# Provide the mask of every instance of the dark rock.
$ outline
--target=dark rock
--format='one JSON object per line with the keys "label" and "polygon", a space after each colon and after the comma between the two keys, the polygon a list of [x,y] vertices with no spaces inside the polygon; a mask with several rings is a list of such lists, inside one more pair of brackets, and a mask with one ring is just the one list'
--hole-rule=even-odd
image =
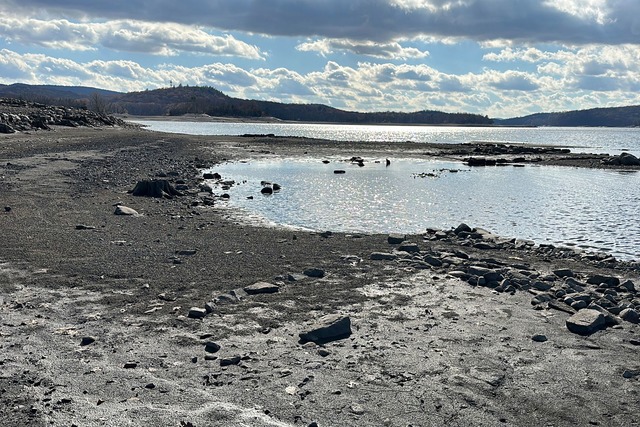
{"label": "dark rock", "polygon": [[634,293],[636,292],[636,289],[633,281],[629,280],[626,280],[626,281],[620,284],[620,287],[625,289],[625,290],[629,292]]}
{"label": "dark rock", "polygon": [[75,226],[76,230],[93,230],[97,227],[93,226],[81,224],[79,224]]}
{"label": "dark rock", "polygon": [[558,269],[553,271],[553,273],[557,276],[561,278],[570,277],[574,277],[574,273],[572,270],[568,269]]}
{"label": "dark rock", "polygon": [[588,284],[600,285],[604,284],[608,286],[613,287],[620,285],[620,281],[617,277],[609,276],[605,276],[597,274],[589,277],[587,280]]}
{"label": "dark rock", "polygon": [[162,179],[158,180],[145,180],[139,181],[131,192],[133,196],[163,198],[171,199],[175,196],[182,196],[183,194],[171,185],[168,180]]}
{"label": "dark rock", "polygon": [[296,273],[290,273],[288,274],[287,275],[287,280],[292,282],[299,281],[303,280],[307,278],[305,275]]}
{"label": "dark rock", "polygon": [[203,176],[204,179],[220,179],[222,178],[220,174],[218,173],[204,173]]}
{"label": "dark rock", "polygon": [[434,267],[441,267],[443,264],[443,262],[439,259],[429,255],[425,255],[423,258],[424,262]]}
{"label": "dark rock", "polygon": [[465,232],[470,233],[474,230],[471,229],[471,227],[464,223],[461,223],[461,224],[453,230],[454,234],[458,235],[462,232]]}
{"label": "dark rock", "polygon": [[246,293],[250,295],[270,293],[275,293],[279,291],[279,287],[277,285],[265,282],[258,282],[251,285],[244,287],[243,289]]}
{"label": "dark rock", "polygon": [[545,342],[549,339],[544,335],[542,334],[536,334],[532,336],[532,340],[536,342]]}
{"label": "dark rock", "polygon": [[204,347],[205,352],[210,353],[214,353],[218,352],[221,348],[222,347],[218,344],[210,341],[205,343],[205,349]]}
{"label": "dark rock", "polygon": [[187,249],[185,250],[179,250],[175,252],[177,254],[175,255],[184,256],[192,256],[196,254],[198,250],[194,249]]}
{"label": "dark rock", "polygon": [[189,318],[200,319],[204,318],[207,314],[207,313],[206,309],[201,308],[197,307],[193,307],[188,311],[188,316]]}
{"label": "dark rock", "polygon": [[303,271],[304,275],[309,277],[316,278],[321,278],[325,276],[325,272],[323,269],[317,268],[308,268]]}
{"label": "dark rock", "polygon": [[334,174],[344,174],[347,172],[344,170],[334,170]]}
{"label": "dark rock", "polygon": [[400,244],[404,242],[406,238],[406,235],[400,234],[389,234],[387,240],[389,244]]}
{"label": "dark rock", "polygon": [[16,130],[12,127],[4,123],[0,123],[0,133],[7,134],[17,133],[16,132]]}
{"label": "dark rock", "polygon": [[299,335],[301,344],[312,341],[318,344],[328,343],[328,342],[345,338],[351,335],[351,322],[350,317],[337,314],[333,314],[329,315],[326,315],[317,320],[306,332],[301,332]]}
{"label": "dark rock", "polygon": [[391,253],[377,252],[372,252],[370,256],[370,260],[385,260],[389,261],[397,259],[397,255]]}
{"label": "dark rock", "polygon": [[137,363],[135,362],[126,362],[123,367],[126,369],[133,369],[137,367]]}
{"label": "dark rock", "polygon": [[399,251],[409,252],[410,253],[415,253],[420,251],[420,250],[419,246],[415,243],[409,242],[402,242],[398,248]]}
{"label": "dark rock", "polygon": [[273,194],[273,188],[269,186],[268,186],[261,188],[261,193],[267,195]]}
{"label": "dark rock", "polygon": [[636,323],[634,324],[640,323],[640,317],[639,312],[634,309],[630,308],[626,308],[619,313],[619,315],[622,319],[631,323]]}
{"label": "dark rock", "polygon": [[80,345],[82,346],[86,346],[91,344],[95,342],[95,338],[90,336],[86,336],[81,339],[81,341]]}
{"label": "dark rock", "polygon": [[242,359],[241,356],[232,356],[232,357],[220,359],[220,365],[221,367],[234,365],[238,365]]}
{"label": "dark rock", "polygon": [[566,321],[566,325],[569,331],[581,335],[589,335],[599,330],[604,329],[606,325],[605,316],[600,311],[591,309],[584,309],[569,317]]}

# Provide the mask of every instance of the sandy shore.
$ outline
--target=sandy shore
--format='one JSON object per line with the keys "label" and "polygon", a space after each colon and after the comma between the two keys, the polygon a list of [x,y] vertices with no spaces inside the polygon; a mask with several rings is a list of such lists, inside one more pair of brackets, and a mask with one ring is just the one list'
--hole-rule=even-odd
{"label": "sandy shore", "polygon": [[[483,152],[481,147],[408,144],[357,144],[287,138],[183,136],[128,129],[58,129],[54,131],[0,136],[0,425],[139,426],[519,426],[640,425],[640,330],[631,313],[640,307],[638,263],[494,236],[480,229],[432,231],[396,244],[389,236],[303,232],[246,225],[220,207],[226,202],[201,191],[200,169],[227,159],[288,155],[383,157],[392,154],[454,158],[524,156],[526,162],[592,167],[600,165],[600,157],[570,156],[556,151],[524,153]],[[336,315],[350,323],[350,335],[322,343],[300,341],[300,333],[309,332],[323,315]],[[161,177],[186,188],[186,195],[167,200],[129,195],[139,180]],[[601,310],[602,322],[583,334],[571,333],[566,323],[582,305]],[[113,215],[118,203],[136,210],[139,216]],[[258,282],[273,284],[259,291],[245,288]]]}

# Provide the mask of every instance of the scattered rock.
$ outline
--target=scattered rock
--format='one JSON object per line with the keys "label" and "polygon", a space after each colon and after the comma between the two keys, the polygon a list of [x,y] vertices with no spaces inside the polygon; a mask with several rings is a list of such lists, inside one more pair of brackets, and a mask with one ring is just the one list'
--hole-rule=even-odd
{"label": "scattered rock", "polygon": [[415,253],[420,251],[419,247],[416,243],[408,242],[402,242],[398,248],[399,251],[402,251],[411,253]]}
{"label": "scattered rock", "polygon": [[549,339],[544,335],[542,334],[536,334],[532,336],[532,340],[536,342],[545,342]]}
{"label": "scattered rock", "polygon": [[131,192],[132,196],[138,196],[160,198],[166,198],[170,199],[176,196],[182,196],[183,194],[171,185],[168,180],[162,179],[158,180],[145,180],[139,181]]}
{"label": "scattered rock", "polygon": [[390,234],[387,239],[388,243],[391,244],[399,244],[403,243],[406,239],[406,235],[400,234]]}
{"label": "scattered rock", "polygon": [[247,286],[243,288],[246,293],[250,295],[270,293],[275,293],[279,291],[279,286],[266,282],[258,282],[251,285]]}
{"label": "scattered rock", "polygon": [[334,174],[344,174],[347,172],[344,170],[334,170]]}
{"label": "scattered rock", "polygon": [[462,232],[472,233],[472,228],[466,224],[465,223],[461,223],[461,224],[453,230],[454,234],[458,235]]}
{"label": "scattered rock", "polygon": [[191,307],[188,313],[188,318],[200,319],[204,318],[207,314],[207,313],[206,309],[197,307]]}
{"label": "scattered rock", "polygon": [[261,193],[267,195],[273,194],[274,191],[272,187],[268,186],[266,186],[261,189]]}
{"label": "scattered rock", "polygon": [[80,345],[82,346],[86,346],[91,344],[95,342],[95,338],[90,336],[86,336],[82,338],[81,341]]}
{"label": "scattered rock", "polygon": [[133,369],[137,367],[137,363],[135,362],[126,362],[123,367],[125,368],[123,369]]}
{"label": "scattered rock", "polygon": [[606,325],[605,316],[599,311],[591,309],[584,309],[569,317],[566,321],[566,325],[569,331],[581,335],[589,335],[599,330],[604,329]]}
{"label": "scattered rock", "polygon": [[301,344],[312,341],[318,344],[328,343],[328,342],[345,338],[351,335],[351,322],[350,317],[337,314],[333,314],[329,315],[326,315],[317,320],[316,323],[311,326],[307,332],[301,332],[299,335]]}
{"label": "scattered rock", "polygon": [[81,224],[79,224],[75,226],[76,230],[93,230],[97,227],[93,226]]}
{"label": "scattered rock", "polygon": [[372,252],[370,256],[370,260],[385,260],[389,261],[397,259],[397,255],[391,253],[379,252]]}
{"label": "scattered rock", "polygon": [[325,272],[323,269],[319,268],[308,268],[303,271],[304,275],[309,277],[316,278],[321,278],[325,276]]}
{"label": "scattered rock", "polygon": [[139,216],[140,214],[135,210],[126,206],[122,205],[118,205],[115,210],[114,213],[115,215],[134,216]]}
{"label": "scattered rock", "polygon": [[220,359],[220,366],[222,367],[226,366],[237,365],[239,364],[241,360],[241,356],[231,356],[233,357],[224,358]]}
{"label": "scattered rock", "polygon": [[210,341],[205,343],[205,349],[204,347],[205,352],[210,353],[214,353],[218,352],[221,348],[222,347],[218,344]]}
{"label": "scattered rock", "polygon": [[636,323],[634,324],[640,323],[640,316],[638,312],[634,309],[630,308],[626,308],[619,313],[619,316],[624,320],[631,323]]}

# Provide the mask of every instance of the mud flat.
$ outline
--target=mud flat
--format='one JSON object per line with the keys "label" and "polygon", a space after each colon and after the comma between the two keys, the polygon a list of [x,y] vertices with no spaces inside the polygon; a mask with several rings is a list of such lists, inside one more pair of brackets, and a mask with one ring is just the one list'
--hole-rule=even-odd
{"label": "mud flat", "polygon": [[[0,424],[5,426],[46,425],[108,426],[135,425],[198,426],[411,426],[578,425],[631,426],[640,424],[639,264],[635,262],[496,236],[474,224],[409,236],[357,235],[326,232],[313,233],[247,225],[229,214],[221,191],[204,186],[200,170],[225,159],[287,155],[381,156],[386,153],[453,158],[512,156],[499,147],[485,153],[473,145],[448,147],[408,144],[363,144],[283,138],[186,136],[117,128],[57,129],[0,136]],[[539,163],[599,167],[603,159],[574,157],[564,152],[524,154]],[[165,180],[177,193],[172,198],[136,197],[129,193],[141,180]],[[118,205],[132,209],[131,215],[114,215]]]}

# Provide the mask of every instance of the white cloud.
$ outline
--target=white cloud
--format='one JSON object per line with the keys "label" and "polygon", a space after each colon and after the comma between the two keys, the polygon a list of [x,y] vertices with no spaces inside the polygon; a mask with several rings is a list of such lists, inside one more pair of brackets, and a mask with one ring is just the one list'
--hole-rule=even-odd
{"label": "white cloud", "polygon": [[428,57],[429,51],[422,51],[413,47],[403,47],[399,42],[380,43],[369,41],[356,41],[344,39],[324,39],[300,44],[295,48],[300,51],[314,51],[326,56],[338,52],[346,52],[360,55],[386,59],[418,59]]}
{"label": "white cloud", "polygon": [[210,34],[199,28],[173,23],[151,23],[127,20],[119,20],[100,23],[75,23],[64,19],[48,20],[13,18],[0,16],[0,38],[13,42],[29,45],[38,45],[55,49],[67,49],[84,51],[95,50],[100,46],[119,51],[171,56],[183,52],[217,56],[233,56],[254,59],[264,59],[264,55],[257,47],[238,40],[230,35],[217,36]]}

